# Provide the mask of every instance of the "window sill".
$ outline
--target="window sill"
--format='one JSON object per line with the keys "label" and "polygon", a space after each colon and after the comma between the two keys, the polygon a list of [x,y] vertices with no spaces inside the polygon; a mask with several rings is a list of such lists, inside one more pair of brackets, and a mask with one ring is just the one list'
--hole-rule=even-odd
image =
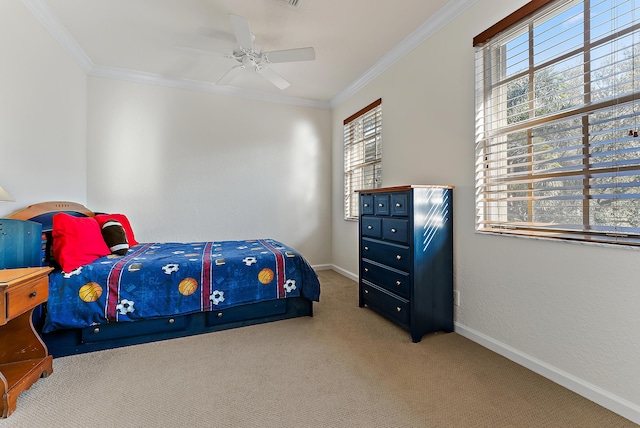
{"label": "window sill", "polygon": [[[514,231],[510,230],[505,232],[484,230],[476,230],[475,233],[481,235],[487,235],[517,238],[533,239],[536,240],[561,242],[573,244],[614,248],[620,248],[640,250],[640,237],[636,238],[625,238],[625,241],[607,242],[601,237],[597,240],[593,240],[577,239],[577,237],[570,237],[563,236],[571,234],[552,233],[550,232],[546,235],[538,233],[534,233],[529,231]],[[615,237],[610,237],[611,240],[615,240]]]}

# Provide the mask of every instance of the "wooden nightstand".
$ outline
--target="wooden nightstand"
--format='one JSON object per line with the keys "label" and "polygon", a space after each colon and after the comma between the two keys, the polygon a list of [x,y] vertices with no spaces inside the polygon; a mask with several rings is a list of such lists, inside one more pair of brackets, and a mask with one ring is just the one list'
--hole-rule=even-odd
{"label": "wooden nightstand", "polygon": [[27,389],[41,377],[46,377],[52,373],[52,356],[48,355],[48,350],[34,328],[32,321],[32,311],[38,305],[48,300],[48,274],[52,268],[46,267],[0,270],[0,418],[6,418],[15,410],[18,396],[23,391]]}

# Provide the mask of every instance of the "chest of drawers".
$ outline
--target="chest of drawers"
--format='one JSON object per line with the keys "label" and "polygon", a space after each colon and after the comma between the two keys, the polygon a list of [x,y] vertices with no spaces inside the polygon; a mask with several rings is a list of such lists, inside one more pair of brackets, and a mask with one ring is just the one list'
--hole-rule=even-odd
{"label": "chest of drawers", "polygon": [[451,186],[417,186],[413,185],[365,190],[360,192],[359,237],[359,306],[370,308],[409,331],[414,342],[419,342],[425,334],[440,331],[453,332],[453,211]]}

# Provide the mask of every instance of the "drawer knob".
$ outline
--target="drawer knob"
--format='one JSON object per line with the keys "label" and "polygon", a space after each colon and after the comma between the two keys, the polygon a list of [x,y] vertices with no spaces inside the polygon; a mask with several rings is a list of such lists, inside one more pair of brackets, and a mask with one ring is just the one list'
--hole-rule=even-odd
{"label": "drawer knob", "polygon": [[34,292],[30,293],[29,296],[31,298],[32,298],[36,297],[37,293],[35,290]]}
{"label": "drawer knob", "polygon": [[367,225],[367,229],[371,230],[372,228],[373,230],[373,226],[369,225],[368,227]]}
{"label": "drawer knob", "polygon": [[401,255],[397,255],[396,258],[397,260],[401,260],[402,256],[401,258]]}
{"label": "drawer knob", "polygon": [[397,312],[401,312],[401,308],[399,307],[396,308]]}
{"label": "drawer knob", "polygon": [[383,203],[379,203],[379,207],[384,207],[384,204]]}
{"label": "drawer knob", "polygon": [[400,208],[402,205],[400,203],[396,203],[395,207],[396,206],[398,208]]}
{"label": "drawer knob", "polygon": [[366,245],[364,248],[365,251],[368,251],[369,249],[368,245],[367,247]]}
{"label": "drawer knob", "polygon": [[221,313],[220,311],[217,315],[218,318],[221,318],[223,315],[222,311]]}
{"label": "drawer knob", "polygon": [[401,285],[401,281],[399,280],[397,280],[396,283],[397,286],[400,286]]}
{"label": "drawer knob", "polygon": [[396,233],[397,231],[397,229],[393,228],[391,230],[392,233]]}
{"label": "drawer knob", "polygon": [[364,292],[366,294],[370,293],[369,292],[369,291],[365,289]]}
{"label": "drawer knob", "polygon": [[370,204],[366,203],[365,202],[364,207],[369,207],[369,205]]}
{"label": "drawer knob", "polygon": [[172,318],[168,320],[169,325],[170,324],[172,324],[176,321]]}
{"label": "drawer knob", "polygon": [[94,328],[93,333],[96,334],[100,332],[100,328],[96,328],[98,327]]}
{"label": "drawer knob", "polygon": [[364,268],[364,271],[367,272],[370,270],[368,268]]}

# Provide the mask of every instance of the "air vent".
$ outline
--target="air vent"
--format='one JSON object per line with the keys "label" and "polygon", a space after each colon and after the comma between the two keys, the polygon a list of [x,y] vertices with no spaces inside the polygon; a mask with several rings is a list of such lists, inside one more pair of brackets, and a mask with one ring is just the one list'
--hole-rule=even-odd
{"label": "air vent", "polygon": [[300,5],[303,1],[301,0],[280,0],[280,2],[290,7],[295,8],[299,7]]}

